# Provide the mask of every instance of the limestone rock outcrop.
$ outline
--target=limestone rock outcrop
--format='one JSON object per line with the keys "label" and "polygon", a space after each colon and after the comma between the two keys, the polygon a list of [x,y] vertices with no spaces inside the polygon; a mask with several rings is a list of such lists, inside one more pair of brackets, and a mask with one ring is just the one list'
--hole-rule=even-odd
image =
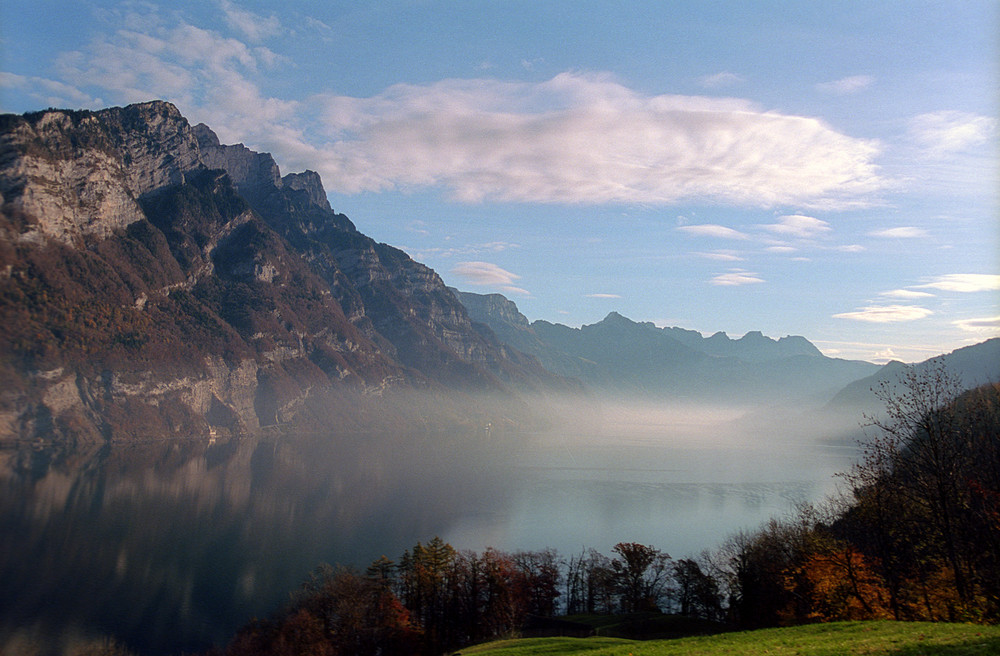
{"label": "limestone rock outcrop", "polygon": [[282,174],[271,156],[239,145],[223,145],[206,125],[191,126],[172,104],[157,101],[94,112],[54,110],[0,118],[0,317],[0,440],[37,438],[107,440],[218,433],[254,433],[269,427],[363,425],[394,414],[381,405],[383,396],[418,390],[438,401],[482,390],[514,395],[512,387],[542,388],[567,384],[530,358],[500,343],[489,330],[472,324],[465,310],[436,273],[399,250],[373,241],[331,208],[316,172]]}

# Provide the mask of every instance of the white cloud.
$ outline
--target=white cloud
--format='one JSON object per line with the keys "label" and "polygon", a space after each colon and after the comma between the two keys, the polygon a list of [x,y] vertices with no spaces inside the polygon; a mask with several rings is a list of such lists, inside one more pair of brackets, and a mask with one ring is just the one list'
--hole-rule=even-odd
{"label": "white cloud", "polygon": [[858,92],[871,86],[875,81],[874,76],[864,75],[855,75],[828,82],[822,83],[816,85],[817,90],[826,93],[844,95]]}
{"label": "white cloud", "polygon": [[794,247],[785,245],[777,245],[775,246],[771,246],[764,249],[768,252],[780,254],[786,254],[790,253],[797,252],[798,249]]}
{"label": "white cloud", "polygon": [[887,186],[875,163],[881,147],[876,141],[849,137],[817,119],[768,111],[742,99],[647,94],[628,88],[607,74],[563,73],[543,82],[514,82],[491,79],[444,80],[428,85],[397,84],[367,99],[321,94],[306,102],[266,96],[256,82],[262,69],[288,64],[284,58],[265,47],[248,45],[282,30],[278,21],[246,12],[228,0],[218,0],[230,26],[239,31],[246,42],[183,22],[177,14],[138,4],[118,21],[123,29],[94,39],[83,50],[63,53],[56,63],[67,105],[140,102],[159,97],[174,102],[191,121],[209,123],[224,143],[240,142],[273,154],[284,170],[317,169],[331,192],[348,194],[389,189],[445,188],[458,201],[550,202],[575,204],[712,202],[740,206],[842,208],[870,205]]}
{"label": "white cloud", "polygon": [[64,107],[89,107],[99,103],[100,99],[93,98],[75,86],[55,80],[33,76],[26,76],[0,71],[0,88],[15,88],[27,91],[30,96],[45,106]]}
{"label": "white cloud", "polygon": [[594,293],[585,295],[587,298],[608,299],[619,299],[623,297],[617,294],[603,293]]}
{"label": "white cloud", "polygon": [[451,189],[454,198],[468,203],[485,200],[578,203],[637,202],[664,205],[689,200],[705,200],[745,206],[854,206],[866,203],[885,186],[873,161],[880,149],[876,142],[847,137],[816,119],[763,111],[744,100],[677,96],[650,96],[631,90],[606,75],[564,73],[542,83],[520,83],[487,79],[442,81],[426,86],[398,84],[369,99],[327,95],[319,99],[331,143],[325,149],[324,178],[342,193],[405,187],[442,186]]}
{"label": "white cloud", "polygon": [[694,254],[707,259],[721,261],[727,261],[732,262],[739,261],[743,261],[745,258],[732,251],[720,250],[709,252],[698,252]]}
{"label": "white cloud", "polygon": [[942,157],[967,150],[972,147],[987,143],[996,136],[998,122],[996,118],[963,112],[946,110],[918,115],[911,120],[909,126],[909,136],[928,154],[935,157]]}
{"label": "white cloud", "polygon": [[503,241],[493,241],[478,245],[477,249],[493,252],[499,252],[514,248],[520,248],[520,245],[516,243]]}
{"label": "white cloud", "polygon": [[864,246],[857,244],[849,244],[835,247],[834,250],[841,252],[853,253],[862,252],[866,250]]}
{"label": "white cloud", "polygon": [[728,227],[714,224],[701,224],[695,225],[678,226],[677,230],[691,235],[698,236],[719,238],[745,240],[750,237],[746,234]]}
{"label": "white cloud", "polygon": [[745,79],[741,76],[730,72],[721,72],[715,74],[704,76],[698,79],[700,86],[707,88],[720,88],[733,86],[742,83]]}
{"label": "white cloud", "polygon": [[969,293],[985,291],[1000,290],[1000,275],[992,274],[947,274],[938,277],[928,283],[915,286],[919,288],[926,288],[957,292]]}
{"label": "white cloud", "polygon": [[916,306],[894,305],[886,306],[869,306],[856,311],[831,315],[835,318],[840,318],[866,322],[883,323],[911,321],[924,318],[933,314],[932,310]]}
{"label": "white cloud", "polygon": [[934,294],[906,289],[898,289],[878,293],[882,296],[897,298],[912,299],[934,297]]}
{"label": "white cloud", "polygon": [[513,286],[513,283],[521,277],[494,264],[480,261],[467,261],[457,263],[451,272],[455,275],[462,278],[471,284],[482,286],[499,286],[506,290],[513,290],[517,293],[528,294],[525,290]]}
{"label": "white cloud", "polygon": [[975,333],[979,335],[1000,336],[1000,316],[988,317],[953,321],[952,324],[964,331]]}
{"label": "white cloud", "polygon": [[924,229],[910,226],[906,226],[869,232],[868,235],[876,237],[897,239],[896,238],[906,239],[913,238],[923,238],[929,235]]}
{"label": "white cloud", "polygon": [[827,233],[832,230],[827,222],[816,218],[802,215],[786,215],[778,217],[777,223],[761,225],[760,227],[766,230],[780,235],[806,239],[814,238]]}
{"label": "white cloud", "polygon": [[410,232],[418,234],[422,236],[430,236],[430,231],[426,229],[426,223],[421,220],[414,220],[407,225],[405,229]]}
{"label": "white cloud", "polygon": [[220,0],[219,4],[225,16],[225,20],[229,26],[241,32],[252,42],[258,42],[265,38],[279,34],[281,30],[280,22],[274,15],[265,18],[246,10],[238,8],[228,0]]}
{"label": "white cloud", "polygon": [[740,269],[734,269],[731,272],[714,276],[708,283],[719,286],[739,286],[749,284],[763,283],[765,280],[759,277],[757,273],[748,272]]}

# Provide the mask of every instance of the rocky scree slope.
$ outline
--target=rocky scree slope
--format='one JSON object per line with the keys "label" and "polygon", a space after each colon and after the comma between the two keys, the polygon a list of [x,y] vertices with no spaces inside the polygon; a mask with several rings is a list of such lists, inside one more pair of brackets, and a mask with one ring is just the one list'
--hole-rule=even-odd
{"label": "rocky scree slope", "polygon": [[485,326],[473,325],[461,304],[433,271],[396,249],[373,241],[330,207],[317,173],[281,174],[272,157],[243,147],[222,145],[207,126],[191,126],[175,107],[161,101],[96,111],[52,111],[0,116],[0,353],[0,439],[120,440],[177,435],[254,433],[273,426],[365,426],[375,419],[426,417],[427,407],[388,410],[383,398],[407,391],[422,390],[432,405],[471,391],[511,393],[512,387],[546,389],[570,384],[544,370],[536,360],[501,343]]}

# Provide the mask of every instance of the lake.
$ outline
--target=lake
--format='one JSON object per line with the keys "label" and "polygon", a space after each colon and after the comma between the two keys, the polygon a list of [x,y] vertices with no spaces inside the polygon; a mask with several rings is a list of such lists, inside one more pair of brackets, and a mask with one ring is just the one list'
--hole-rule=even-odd
{"label": "lake", "polygon": [[25,644],[42,642],[57,653],[99,635],[111,636],[143,654],[177,653],[224,642],[239,626],[280,606],[316,565],[325,562],[364,566],[383,554],[394,559],[417,542],[439,536],[458,548],[481,550],[490,545],[505,550],[555,548],[566,558],[592,546],[606,554],[620,540],[648,543],[679,559],[719,545],[728,535],[790,511],[796,502],[819,500],[834,489],[833,473],[848,469],[855,449],[817,439],[757,438],[728,424],[734,415],[722,411],[694,420],[677,411],[652,416],[613,415],[598,428],[507,435],[491,427],[457,433],[304,435],[230,440],[190,440],[70,449],[49,447],[0,449],[0,649],[9,654]]}

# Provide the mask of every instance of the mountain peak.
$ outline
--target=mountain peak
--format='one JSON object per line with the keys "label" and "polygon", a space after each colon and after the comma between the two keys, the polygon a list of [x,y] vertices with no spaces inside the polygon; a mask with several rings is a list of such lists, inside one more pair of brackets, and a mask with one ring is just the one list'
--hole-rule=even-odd
{"label": "mountain peak", "polygon": [[622,315],[616,311],[611,311],[601,322],[624,323],[630,324],[637,323]]}

